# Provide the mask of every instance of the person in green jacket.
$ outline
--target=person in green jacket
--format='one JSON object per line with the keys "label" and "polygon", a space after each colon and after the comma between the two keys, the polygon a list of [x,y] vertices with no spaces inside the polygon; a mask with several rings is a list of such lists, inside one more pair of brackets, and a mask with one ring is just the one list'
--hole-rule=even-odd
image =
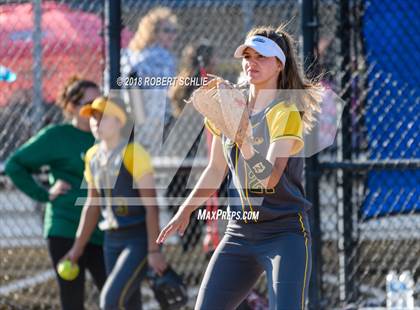
{"label": "person in green jacket", "polygon": [[[51,125],[44,128],[15,151],[6,161],[5,172],[11,179],[17,188],[36,201],[47,203],[44,221],[44,235],[47,239],[49,252],[55,271],[60,259],[69,251],[73,244],[83,207],[75,204],[77,197],[87,197],[86,189],[82,188],[85,152],[94,144],[95,140],[90,130],[88,119],[79,116],[79,109],[100,95],[99,88],[94,82],[73,77],[63,89],[57,103],[62,109],[65,116],[70,122],[61,124]],[[97,287],[101,290],[106,278],[102,247],[103,239],[103,233],[96,228],[85,249],[84,254],[79,260],[80,273],[74,281],[66,281],[60,278],[56,272],[56,277],[59,285],[61,306],[65,310],[80,310],[84,308],[84,293],[85,269],[89,270]],[[49,190],[34,180],[32,174],[38,172],[43,165],[49,167]]]}

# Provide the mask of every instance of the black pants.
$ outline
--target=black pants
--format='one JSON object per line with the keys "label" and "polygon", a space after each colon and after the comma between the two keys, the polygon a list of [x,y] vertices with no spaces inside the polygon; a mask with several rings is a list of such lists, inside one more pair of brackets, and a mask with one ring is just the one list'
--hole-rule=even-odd
{"label": "black pants", "polygon": [[54,268],[59,286],[61,306],[63,310],[84,310],[84,296],[85,270],[88,269],[99,291],[101,290],[106,280],[106,276],[103,252],[102,246],[99,246],[88,243],[83,254],[80,258],[78,262],[80,268],[80,272],[77,278],[72,281],[67,281],[60,278],[57,273],[56,267],[60,259],[69,251],[73,244],[74,239],[59,237],[48,237],[48,249]]}

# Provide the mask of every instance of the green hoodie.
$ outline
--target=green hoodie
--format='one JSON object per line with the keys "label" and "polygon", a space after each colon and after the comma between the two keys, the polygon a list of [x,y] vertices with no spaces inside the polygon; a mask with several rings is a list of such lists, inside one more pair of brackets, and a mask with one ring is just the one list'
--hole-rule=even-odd
{"label": "green hoodie", "polygon": [[[87,190],[80,188],[83,180],[84,160],[85,152],[94,144],[94,138],[90,132],[83,131],[69,124],[46,126],[36,135],[30,139],[10,156],[5,165],[5,172],[19,189],[35,200],[47,203],[44,222],[44,237],[54,236],[74,238],[76,233],[83,205],[74,205],[77,197],[87,197]],[[71,184],[71,189],[66,193],[49,202],[49,191],[32,178],[32,173],[37,173],[42,166],[49,166],[49,183],[51,187],[59,179]],[[98,245],[102,245],[103,233],[96,228],[91,238],[91,242]]]}

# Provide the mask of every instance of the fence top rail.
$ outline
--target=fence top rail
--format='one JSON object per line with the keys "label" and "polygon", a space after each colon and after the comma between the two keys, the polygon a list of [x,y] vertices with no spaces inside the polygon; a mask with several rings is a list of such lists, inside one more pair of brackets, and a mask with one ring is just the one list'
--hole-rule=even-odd
{"label": "fence top rail", "polygon": [[[374,160],[352,161],[345,160],[343,161],[331,161],[319,162],[319,170],[335,170],[339,169],[344,170],[354,170],[358,171],[373,170],[379,170],[420,169],[420,159],[394,159],[390,160]],[[188,168],[192,167],[197,168],[203,168],[208,164],[208,158],[189,159],[165,157],[156,157],[153,161],[155,168],[161,170],[177,168]],[[0,163],[0,176],[4,176],[4,163]]]}
{"label": "fence top rail", "polygon": [[335,162],[331,161],[327,162],[319,162],[319,170],[337,170],[335,169],[348,170],[362,171],[369,170],[387,170],[416,169],[420,169],[420,159],[392,159],[388,160],[373,160],[353,161],[343,160],[345,161]]}
{"label": "fence top rail", "polygon": [[[155,169],[159,170],[182,169],[191,169],[189,168],[198,169],[203,169],[207,166],[208,162],[208,158],[188,158],[180,157],[162,156],[158,156],[153,158],[152,162]],[[5,166],[3,162],[0,162],[0,176],[5,176],[4,170]],[[39,174],[44,174],[48,172],[47,168],[41,170]]]}

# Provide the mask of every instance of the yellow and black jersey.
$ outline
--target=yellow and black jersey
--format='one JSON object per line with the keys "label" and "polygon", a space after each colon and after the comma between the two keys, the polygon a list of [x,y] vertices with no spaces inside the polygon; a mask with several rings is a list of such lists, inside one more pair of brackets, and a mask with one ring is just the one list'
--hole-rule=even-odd
{"label": "yellow and black jersey", "polygon": [[145,210],[141,203],[139,190],[135,183],[148,173],[154,173],[150,156],[146,150],[138,143],[122,143],[113,150],[107,153],[102,148],[99,143],[95,145],[87,151],[85,159],[85,168],[84,175],[89,187],[94,188],[101,194],[101,202],[102,220],[98,226],[103,230],[116,229],[140,224],[145,222]]}
{"label": "yellow and black jersey", "polygon": [[300,112],[294,104],[287,104],[282,101],[274,101],[263,110],[250,117],[253,135],[255,141],[254,148],[261,154],[265,156],[271,143],[281,139],[296,139],[292,152],[279,183],[272,189],[265,189],[244,160],[236,144],[223,135],[211,122],[205,120],[206,126],[214,135],[221,136],[224,155],[230,171],[229,202],[229,208],[238,211],[260,211],[258,222],[271,221],[283,216],[302,212],[310,208],[310,203],[305,199],[302,181],[304,160],[298,154],[304,146],[303,135],[303,124]]}

